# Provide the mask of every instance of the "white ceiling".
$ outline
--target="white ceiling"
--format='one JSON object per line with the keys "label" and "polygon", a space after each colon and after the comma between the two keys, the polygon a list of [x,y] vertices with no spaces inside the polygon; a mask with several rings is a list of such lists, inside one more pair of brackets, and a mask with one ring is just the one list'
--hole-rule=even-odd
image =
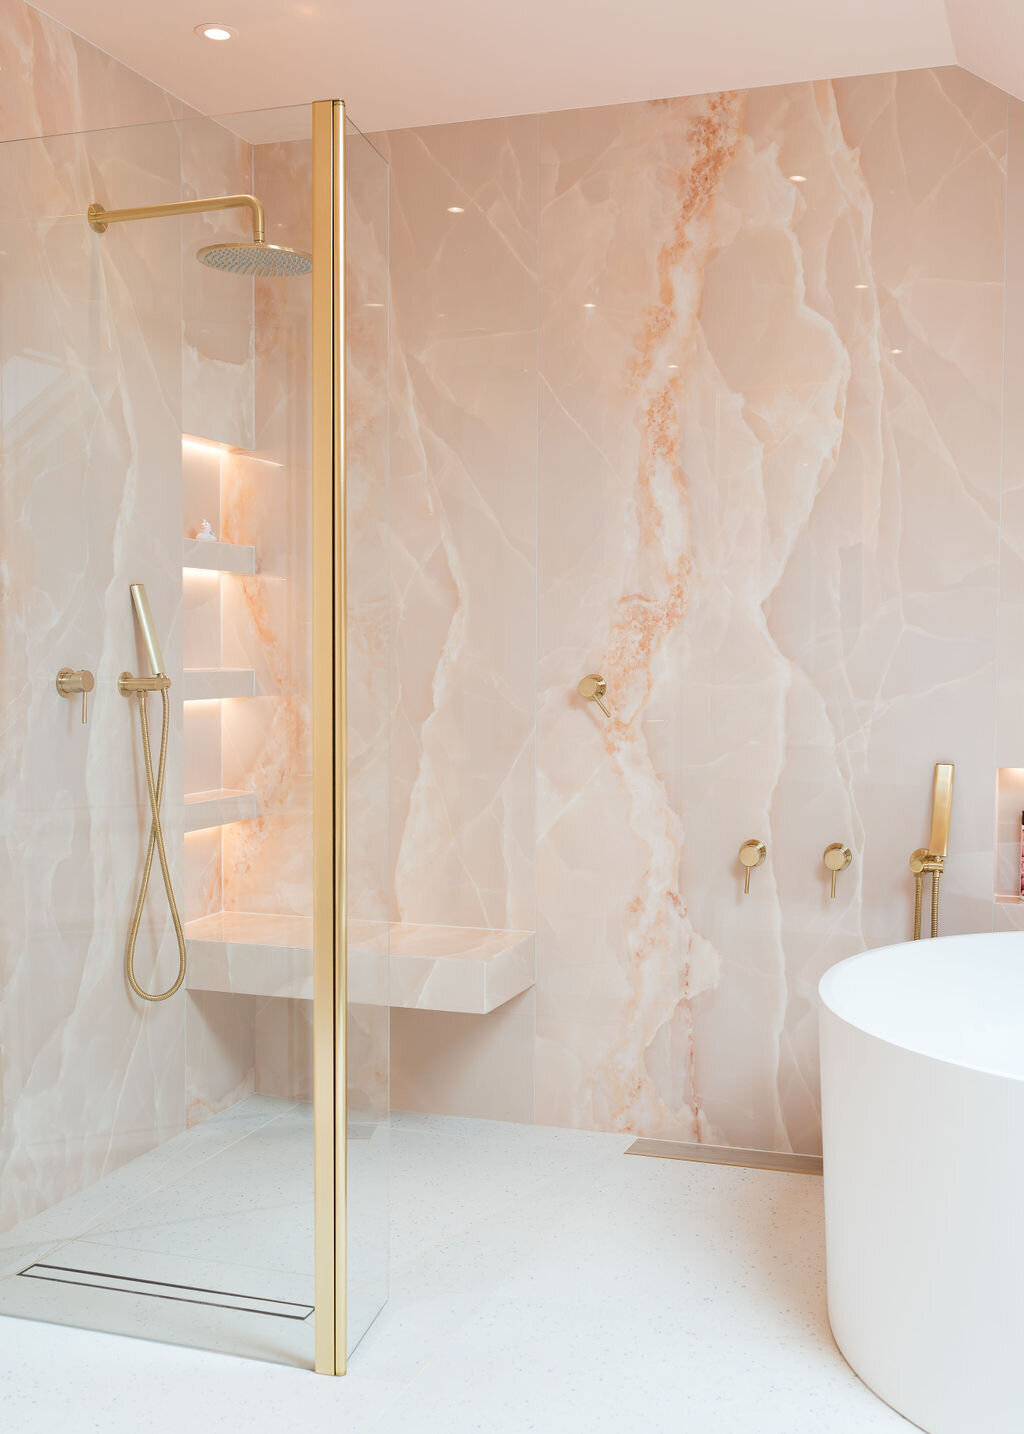
{"label": "white ceiling", "polygon": [[[344,98],[356,123],[367,131],[595,105],[810,79],[957,63],[1012,92],[1024,95],[1024,4],[1017,0],[699,0],[384,0],[132,0],[46,0],[37,7],[208,115],[304,103],[320,98]],[[217,44],[196,36],[194,25],[217,21],[238,31],[234,40]]]}

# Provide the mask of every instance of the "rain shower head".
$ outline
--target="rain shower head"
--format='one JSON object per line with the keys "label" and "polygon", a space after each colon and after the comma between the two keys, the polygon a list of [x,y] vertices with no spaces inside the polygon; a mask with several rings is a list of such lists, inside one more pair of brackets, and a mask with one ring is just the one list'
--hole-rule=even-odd
{"label": "rain shower head", "polygon": [[261,202],[253,195],[239,194],[192,200],[121,210],[107,210],[95,203],[88,209],[88,222],[95,232],[102,234],[111,223],[158,217],[167,217],[243,207],[249,209],[252,217],[252,240],[248,242],[231,242],[207,246],[201,249],[196,256],[205,265],[225,272],[266,277],[288,277],[309,274],[312,269],[312,258],[309,254],[286,247],[266,244],[264,211]]}
{"label": "rain shower head", "polygon": [[289,277],[311,273],[312,267],[312,255],[291,248],[254,241],[249,243],[235,242],[206,246],[198,251],[196,258],[205,265],[224,272],[262,277]]}

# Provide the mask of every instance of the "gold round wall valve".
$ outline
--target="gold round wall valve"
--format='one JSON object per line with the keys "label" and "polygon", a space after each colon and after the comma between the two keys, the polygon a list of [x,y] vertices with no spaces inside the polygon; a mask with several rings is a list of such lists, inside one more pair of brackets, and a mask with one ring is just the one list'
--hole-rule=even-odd
{"label": "gold round wall valve", "polygon": [[846,869],[852,862],[852,851],[842,843],[837,842],[829,844],[825,849],[823,855],[823,862],[826,868],[831,874],[831,898],[835,899],[837,876],[839,872]]}
{"label": "gold round wall valve", "polygon": [[76,670],[65,667],[58,672],[56,680],[57,691],[62,696],[69,699],[80,694],[82,699],[81,708],[81,721],[84,725],[88,719],[88,695],[94,690],[95,682],[93,673],[88,670]]}
{"label": "gold round wall valve", "polygon": [[577,685],[577,691],[584,698],[595,703],[607,717],[612,715],[603,700],[607,690],[606,680],[599,674],[591,673],[580,679]]}
{"label": "gold round wall valve", "polygon": [[766,844],[758,839],[749,839],[741,845],[738,853],[740,862],[745,868],[744,894],[748,894],[750,889],[750,877],[752,869],[761,865],[766,859],[767,853]]}

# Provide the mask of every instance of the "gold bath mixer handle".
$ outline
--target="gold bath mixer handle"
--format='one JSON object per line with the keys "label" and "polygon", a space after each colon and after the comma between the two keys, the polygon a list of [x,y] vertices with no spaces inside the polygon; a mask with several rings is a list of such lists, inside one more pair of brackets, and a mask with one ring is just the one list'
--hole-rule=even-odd
{"label": "gold bath mixer handle", "polygon": [[767,851],[766,844],[758,839],[749,839],[741,845],[738,855],[740,862],[745,868],[744,894],[749,894],[751,870],[763,864],[766,859]]}
{"label": "gold bath mixer handle", "polygon": [[586,699],[595,702],[605,715],[610,718],[611,714],[603,699],[607,690],[606,680],[599,674],[591,674],[584,676],[577,684],[578,693]]}
{"label": "gold bath mixer handle", "polygon": [[836,895],[837,874],[851,865],[853,857],[851,849],[839,841],[828,845],[825,849],[823,855],[823,862],[826,868],[831,874],[831,886],[830,895],[833,900]]}
{"label": "gold bath mixer handle", "polygon": [[86,724],[88,720],[88,694],[94,690],[95,682],[93,673],[87,670],[76,670],[69,668],[61,668],[57,675],[56,684],[58,693],[63,697],[70,699],[80,694],[82,699],[81,710],[81,723]]}

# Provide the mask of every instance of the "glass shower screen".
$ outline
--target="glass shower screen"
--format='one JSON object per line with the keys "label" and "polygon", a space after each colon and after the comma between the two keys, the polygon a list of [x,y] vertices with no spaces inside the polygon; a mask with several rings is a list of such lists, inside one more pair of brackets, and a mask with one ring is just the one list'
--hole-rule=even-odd
{"label": "glass shower screen", "polygon": [[[316,147],[310,107],[53,136],[0,146],[5,243],[0,255],[0,489],[7,567],[0,698],[0,1312],[339,1371],[387,1293],[387,342],[386,166],[331,102],[316,108],[340,138]],[[318,482],[339,515],[331,567],[316,564],[314,514]],[[126,943],[151,844],[156,852],[133,948],[134,989],[126,977]],[[341,245],[332,257],[314,233],[316,203],[329,204]],[[161,673],[132,607],[131,584],[144,584]],[[330,692],[348,700],[318,702],[315,672],[326,650]],[[94,204],[123,215],[98,233],[86,216]],[[168,881],[164,886],[151,813],[157,796]],[[317,424],[330,426],[331,464],[317,463]],[[336,865],[320,886],[315,854],[326,840]],[[335,1073],[330,1111],[318,1109],[324,1063]],[[177,990],[180,950],[168,893],[180,914],[187,967]],[[201,250],[245,255],[245,263],[197,263]],[[331,1359],[321,1355],[316,1330],[330,1330]],[[149,772],[138,710],[148,710]],[[314,1181],[328,1159],[338,1179]],[[345,379],[358,404],[345,416]],[[238,206],[204,202],[253,195]],[[318,944],[326,910],[329,950]],[[322,645],[325,613],[336,629]]]}

